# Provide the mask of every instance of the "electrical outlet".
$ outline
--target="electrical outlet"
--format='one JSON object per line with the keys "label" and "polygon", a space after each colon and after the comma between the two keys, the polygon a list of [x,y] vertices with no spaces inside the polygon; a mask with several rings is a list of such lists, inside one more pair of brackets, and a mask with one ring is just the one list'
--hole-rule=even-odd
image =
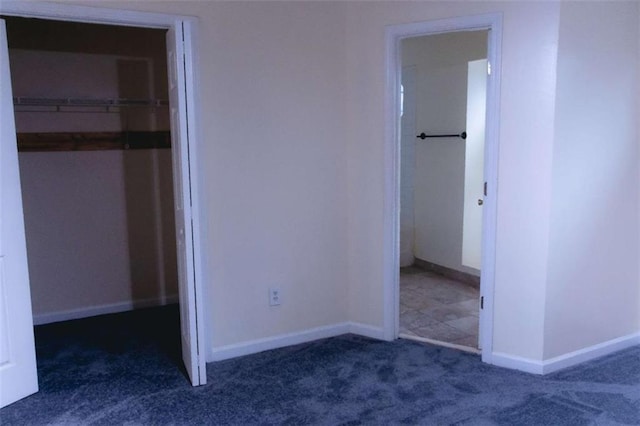
{"label": "electrical outlet", "polygon": [[276,306],[281,304],[281,292],[279,288],[269,288],[269,305],[272,306]]}

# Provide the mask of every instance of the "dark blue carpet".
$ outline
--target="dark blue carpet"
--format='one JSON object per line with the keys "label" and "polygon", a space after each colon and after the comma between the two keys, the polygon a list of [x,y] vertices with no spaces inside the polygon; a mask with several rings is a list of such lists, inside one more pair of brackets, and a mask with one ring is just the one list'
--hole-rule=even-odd
{"label": "dark blue carpet", "polygon": [[59,424],[63,425],[96,424],[102,425],[213,424],[253,425],[258,424],[386,425],[390,424],[465,425],[589,425],[640,424],[640,347],[635,347],[543,378],[482,364],[477,356],[453,350],[402,340],[389,343],[348,335],[207,365],[209,385],[192,389],[185,378],[179,361],[178,314],[176,307],[165,307],[36,327],[40,392],[1,410],[1,425]]}

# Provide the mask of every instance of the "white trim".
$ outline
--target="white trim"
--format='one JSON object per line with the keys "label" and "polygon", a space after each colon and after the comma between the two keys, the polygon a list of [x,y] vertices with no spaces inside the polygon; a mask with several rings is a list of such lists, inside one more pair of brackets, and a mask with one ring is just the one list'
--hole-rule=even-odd
{"label": "white trim", "polygon": [[[195,314],[195,324],[191,324],[197,331],[200,373],[200,384],[206,384],[206,373],[204,349],[207,345],[205,329],[209,329],[205,322],[203,284],[206,278],[203,263],[204,250],[203,225],[205,213],[202,209],[205,204],[199,202],[201,195],[199,181],[201,179],[197,153],[198,144],[202,141],[198,120],[200,113],[198,91],[194,88],[198,80],[198,65],[194,39],[197,32],[197,17],[144,12],[88,6],[81,6],[43,2],[5,1],[0,3],[0,13],[7,15],[79,22],[109,24],[153,28],[172,28],[184,34],[185,67],[188,72],[185,79],[185,93],[192,95],[188,99],[186,119],[190,137],[188,147],[190,153],[189,162],[182,166],[190,171],[191,179],[186,186],[182,180],[184,189],[190,186],[192,214],[186,218],[184,222],[191,223],[193,239],[186,242],[192,244],[193,253],[195,306],[190,306]],[[183,162],[188,160],[183,157]]]}
{"label": "white trim", "polygon": [[541,361],[534,360],[527,358],[515,356],[503,353],[494,352],[492,355],[492,365],[534,374],[543,374],[543,366]]}
{"label": "white trim", "polygon": [[437,340],[409,334],[400,333],[399,338],[407,340],[415,341],[419,342],[426,343],[437,346],[445,347],[462,351],[478,355],[482,353],[479,349],[467,346]]}
{"label": "white trim", "polygon": [[399,262],[399,138],[400,132],[399,113],[399,89],[401,74],[400,43],[404,38],[442,33],[488,29],[488,59],[491,64],[492,74],[488,79],[487,96],[487,109],[485,147],[485,179],[488,184],[489,192],[484,201],[483,230],[483,253],[481,273],[481,294],[484,298],[484,309],[481,313],[480,327],[482,328],[482,361],[491,363],[493,336],[493,303],[495,272],[495,258],[497,223],[497,200],[500,99],[502,20],[502,13],[489,14],[391,26],[387,27],[385,37],[386,59],[385,117],[384,178],[384,199],[383,308],[385,340],[394,340],[399,334],[399,278],[398,274]]}
{"label": "white trim", "polygon": [[[207,342],[205,331],[209,331],[204,314],[204,298],[203,285],[205,277],[204,259],[208,251],[204,250],[203,225],[207,216],[203,212],[201,207],[207,203],[200,203],[200,197],[193,194],[200,194],[201,182],[202,178],[198,162],[199,156],[199,141],[203,140],[199,124],[200,104],[200,90],[196,90],[198,79],[197,67],[198,61],[194,44],[197,37],[197,23],[195,19],[183,20],[184,38],[185,76],[187,115],[187,125],[189,129],[188,158],[189,164],[190,204],[192,238],[191,242],[193,252],[195,312],[197,340],[203,348]],[[206,356],[204,351],[200,351],[199,371],[201,384],[206,384]]]}
{"label": "white trim", "polygon": [[549,359],[544,361],[539,361],[520,357],[502,353],[493,353],[492,360],[493,365],[540,375],[548,374],[559,370],[577,365],[640,344],[640,333],[635,333],[629,335],[614,339],[585,348]]}
{"label": "white trim", "polygon": [[385,134],[383,180],[384,184],[383,225],[383,326],[386,340],[394,340],[399,335],[399,286],[400,226],[399,215],[400,193],[400,177],[399,158],[401,128],[400,117],[400,99],[401,69],[400,40],[413,31],[415,24],[408,24],[404,26],[387,27],[385,38],[386,80],[385,95]]}
{"label": "white trim", "polygon": [[40,325],[70,320],[85,318],[100,315],[118,313],[139,309],[166,305],[178,303],[178,294],[167,296],[163,299],[155,298],[151,298],[133,301],[127,301],[115,303],[92,306],[43,314],[34,315],[33,320],[34,325]]}
{"label": "white trim", "polygon": [[333,337],[349,333],[350,329],[350,324],[345,322],[333,325],[324,326],[310,329],[304,331],[291,333],[234,344],[224,346],[217,348],[212,348],[208,357],[208,362],[218,361],[280,348],[299,344],[325,338]]}
{"label": "white trim", "polygon": [[380,327],[376,327],[361,323],[357,322],[349,322],[349,331],[350,333],[374,339],[379,340],[387,340],[384,331],[384,329]]}
{"label": "white trim", "polygon": [[482,358],[484,362],[490,363],[493,349],[494,311],[496,240],[498,226],[497,214],[498,182],[499,139],[500,129],[500,104],[501,94],[500,90],[502,62],[502,14],[495,14],[491,16],[491,22],[488,40],[488,53],[487,58],[491,68],[491,74],[487,82],[487,94],[484,168],[485,166],[485,179],[488,185],[488,194],[484,197],[483,212],[483,238],[481,273],[481,295],[484,299],[484,308],[480,313],[480,329]]}
{"label": "white trim", "polygon": [[115,9],[102,7],[54,3],[43,1],[3,1],[0,5],[0,13],[5,15],[87,23],[106,24],[116,24],[124,26],[155,28],[167,28],[175,25],[176,21],[192,20],[194,17],[156,13],[131,11],[122,9]]}
{"label": "white trim", "polygon": [[318,327],[302,331],[296,332],[234,344],[222,346],[218,348],[213,348],[209,351],[207,362],[219,361],[252,354],[313,341],[326,338],[334,337],[350,333],[379,340],[383,340],[384,334],[382,328],[370,326],[365,324],[350,322],[344,322],[336,324]]}
{"label": "white trim", "polygon": [[555,357],[544,361],[542,367],[542,374],[547,374],[591,360],[640,344],[640,332],[614,339],[579,350]]}

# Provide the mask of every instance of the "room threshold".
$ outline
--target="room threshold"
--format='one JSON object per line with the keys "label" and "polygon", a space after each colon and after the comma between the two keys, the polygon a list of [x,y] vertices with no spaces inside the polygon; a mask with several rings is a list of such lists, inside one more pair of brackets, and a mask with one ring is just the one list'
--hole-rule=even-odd
{"label": "room threshold", "polygon": [[462,351],[474,354],[481,355],[482,351],[479,349],[467,346],[432,339],[413,335],[402,333],[400,333],[398,337],[401,339],[404,339],[422,343],[426,343],[434,345]]}

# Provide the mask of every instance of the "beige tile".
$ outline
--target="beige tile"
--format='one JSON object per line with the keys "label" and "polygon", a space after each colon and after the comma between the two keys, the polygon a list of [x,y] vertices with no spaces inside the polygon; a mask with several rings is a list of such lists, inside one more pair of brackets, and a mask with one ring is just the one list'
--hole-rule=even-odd
{"label": "beige tile", "polygon": [[461,318],[445,322],[445,323],[466,333],[470,335],[477,335],[479,327],[479,321],[478,317],[474,316],[470,316]]}
{"label": "beige tile", "polygon": [[475,335],[474,336],[470,336],[464,337],[463,338],[451,341],[450,343],[458,344],[459,345],[468,347],[477,348],[478,346],[478,337],[479,336]]}
{"label": "beige tile", "polygon": [[420,310],[435,308],[443,307],[448,306],[428,296],[418,296],[415,300],[412,306],[416,306],[413,309]]}
{"label": "beige tile", "polygon": [[447,305],[439,307],[423,309],[419,311],[427,316],[432,318],[441,322],[446,322],[470,316],[470,314],[467,310],[454,305]]}
{"label": "beige tile", "polygon": [[441,303],[446,304],[451,304],[466,301],[470,299],[469,296],[463,293],[459,292],[454,289],[448,288],[445,285],[440,287],[436,288],[431,292],[429,294],[430,297]]}
{"label": "beige tile", "polygon": [[421,288],[440,288],[447,283],[438,277],[434,277],[430,275],[421,275],[416,277],[415,281],[419,283]]}
{"label": "beige tile", "polygon": [[479,299],[470,299],[465,301],[449,305],[449,306],[462,309],[463,310],[471,315],[478,316],[479,314]]}
{"label": "beige tile", "polygon": [[420,283],[419,280],[413,279],[412,280],[413,276],[401,276],[400,279],[400,286],[401,290],[407,289],[411,290],[415,290],[415,289],[420,287]]}
{"label": "beige tile", "polygon": [[423,327],[416,329],[412,329],[413,332],[419,336],[422,337],[448,342],[461,339],[469,336],[469,335],[460,330],[443,323],[440,323],[435,325],[427,327]]}
{"label": "beige tile", "polygon": [[410,310],[401,314],[399,323],[401,329],[408,329],[419,313],[415,310]]}
{"label": "beige tile", "polygon": [[414,290],[409,288],[403,287],[401,287],[400,292],[400,301],[403,302],[401,301],[412,299],[416,297],[416,294]]}
{"label": "beige tile", "polygon": [[410,311],[415,310],[402,303],[400,303],[400,315],[402,315]]}
{"label": "beige tile", "polygon": [[432,295],[442,291],[442,285],[438,284],[425,284],[423,283],[411,289],[412,292],[418,295],[428,297]]}
{"label": "beige tile", "polygon": [[438,283],[431,280],[421,275],[402,275],[400,278],[400,284],[401,288],[419,289],[424,288],[429,288],[440,285]]}
{"label": "beige tile", "polygon": [[413,336],[420,337],[412,331],[408,329],[402,329],[401,327],[400,331],[400,335],[401,334],[409,336]]}
{"label": "beige tile", "polygon": [[440,322],[418,311],[411,311],[401,316],[400,320],[400,324],[410,329],[413,329],[435,325],[436,325]]}
{"label": "beige tile", "polygon": [[479,289],[475,288],[463,283],[453,283],[450,287],[457,292],[466,296],[471,299],[479,299]]}
{"label": "beige tile", "polygon": [[470,343],[477,339],[478,309],[479,294],[478,290],[464,283],[459,283],[430,272],[420,272],[414,268],[408,270],[402,269],[400,276],[400,332],[407,335],[412,335],[449,342],[457,340],[466,346],[476,347],[478,345]]}
{"label": "beige tile", "polygon": [[411,309],[418,310],[424,309],[427,307],[433,307],[437,306],[426,298],[414,293],[405,292],[401,292],[400,304],[405,306]]}

